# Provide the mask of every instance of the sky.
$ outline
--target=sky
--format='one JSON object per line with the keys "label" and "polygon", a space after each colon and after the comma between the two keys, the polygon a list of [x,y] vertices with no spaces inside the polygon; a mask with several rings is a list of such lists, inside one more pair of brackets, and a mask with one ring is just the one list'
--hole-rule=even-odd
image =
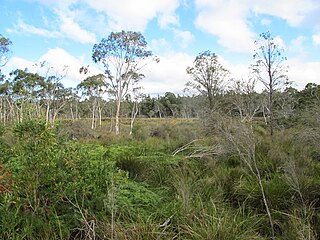
{"label": "sky", "polygon": [[302,89],[309,82],[320,84],[320,0],[0,0],[0,34],[12,40],[10,59],[2,71],[8,74],[11,70],[28,68],[31,72],[40,71],[35,64],[45,60],[57,72],[62,71],[64,66],[68,66],[68,73],[62,81],[66,87],[75,87],[87,77],[79,73],[79,67],[89,65],[90,74],[96,74],[104,69],[93,63],[91,56],[93,45],[100,42],[102,38],[107,38],[111,32],[126,31],[138,31],[142,33],[148,42],[148,48],[160,58],[160,62],[149,64],[144,70],[145,78],[140,82],[146,94],[162,94],[169,91],[182,95],[186,83],[192,79],[186,73],[186,68],[192,64],[196,56],[201,52],[208,50],[217,54],[219,60],[231,73],[230,78],[243,79],[248,78],[250,64],[254,63],[253,54],[256,47],[254,43],[260,33],[269,31],[283,50],[283,56],[287,58],[286,64],[289,68],[288,76],[295,88]]}

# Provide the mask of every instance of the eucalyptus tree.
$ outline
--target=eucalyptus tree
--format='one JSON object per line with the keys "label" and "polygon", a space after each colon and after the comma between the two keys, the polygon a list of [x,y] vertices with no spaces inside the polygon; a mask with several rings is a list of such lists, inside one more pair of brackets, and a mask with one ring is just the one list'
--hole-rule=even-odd
{"label": "eucalyptus tree", "polygon": [[46,115],[46,122],[48,123],[50,122],[54,122],[57,117],[59,113],[64,107],[72,96],[72,89],[70,88],[65,88],[64,86],[60,81],[60,77],[58,76],[49,76],[44,82],[42,92],[42,97],[46,110],[45,109]]}
{"label": "eucalyptus tree", "polygon": [[229,73],[229,71],[223,67],[221,63],[219,62],[216,54],[209,51],[204,51],[199,54],[195,59],[193,63],[193,66],[186,69],[187,73],[191,76],[193,81],[190,81],[186,84],[187,88],[192,88],[196,90],[207,98],[209,104],[209,108],[212,112],[215,106],[215,97],[222,91],[224,82]]}
{"label": "eucalyptus tree", "polygon": [[6,79],[5,80],[4,75],[2,81],[0,81],[0,120],[5,126],[6,122],[13,120],[14,116],[14,106],[12,100],[12,83],[8,80],[10,79]]}
{"label": "eucalyptus tree", "polygon": [[38,67],[39,74],[45,79],[42,84],[41,97],[43,104],[45,108],[46,123],[54,122],[59,113],[65,106],[68,102],[72,95],[72,88],[65,88],[61,81],[67,76],[68,66],[64,66],[62,70],[59,71],[50,66],[48,62],[43,61],[34,65]]}
{"label": "eucalyptus tree", "polygon": [[9,82],[5,78],[1,71],[1,67],[2,67],[6,64],[8,60],[8,56],[10,52],[10,48],[9,48],[12,44],[12,43],[9,38],[3,37],[0,33],[0,121],[5,122],[8,116],[7,117],[6,110],[7,112],[9,102],[8,101],[9,97],[8,92]]}
{"label": "eucalyptus tree", "polygon": [[80,103],[80,98],[77,93],[77,89],[72,89],[70,96],[68,100],[68,107],[70,111],[69,119],[70,117],[72,121],[73,122],[78,119],[80,119],[79,107]]}
{"label": "eucalyptus tree", "polygon": [[300,91],[297,95],[297,99],[298,103],[297,104],[297,108],[300,110],[312,110],[315,106],[319,106],[320,102],[320,85],[318,85],[314,83],[308,83],[303,90]]}
{"label": "eucalyptus tree", "polygon": [[259,94],[255,90],[257,80],[251,77],[246,78],[248,79],[233,79],[230,88],[229,94],[232,104],[236,109],[239,115],[241,121],[247,121],[252,122],[253,118],[258,112],[261,108],[262,103],[259,98]]}
{"label": "eucalyptus tree", "polygon": [[112,32],[107,38],[103,38],[100,43],[93,46],[92,58],[95,63],[100,63],[103,65],[109,85],[114,97],[115,97],[116,109],[115,120],[116,118],[115,129],[116,134],[120,134],[120,124],[119,120],[122,101],[128,92],[130,84],[136,83],[143,78],[142,69],[149,62],[148,60],[152,59],[152,52],[147,49],[147,43],[143,35],[139,32],[127,31],[123,31],[119,32]]}
{"label": "eucalyptus tree", "polygon": [[255,62],[252,66],[253,72],[257,78],[264,86],[268,94],[268,106],[270,131],[270,135],[273,135],[275,122],[274,121],[274,106],[275,100],[274,98],[275,92],[288,85],[289,83],[287,73],[287,67],[285,64],[286,59],[283,55],[283,49],[279,45],[275,39],[271,36],[270,32],[260,33],[258,40],[254,41],[257,47],[254,53],[253,57]]}
{"label": "eucalyptus tree", "polygon": [[160,97],[159,100],[162,105],[164,109],[164,112],[166,116],[177,117],[180,111],[180,106],[181,104],[179,100],[174,93],[170,92],[166,92],[164,96]]}
{"label": "eucalyptus tree", "polygon": [[131,111],[130,126],[130,130],[129,135],[132,135],[133,131],[133,128],[135,120],[139,112],[140,103],[144,97],[144,95],[142,92],[143,87],[135,87],[133,86],[132,90],[132,94],[130,95],[129,93],[129,97],[131,104]]}
{"label": "eucalyptus tree", "polygon": [[44,78],[38,74],[29,72],[28,69],[23,70],[17,69],[10,73],[10,76],[12,76],[11,88],[11,97],[13,102],[15,106],[18,111],[19,121],[23,120],[25,116],[29,118],[39,118],[41,115],[41,104],[40,99],[42,88],[44,82]]}
{"label": "eucalyptus tree", "polygon": [[152,117],[154,116],[154,111],[155,99],[150,97],[150,95],[144,95],[144,96],[140,103],[140,114],[145,116]]}
{"label": "eucalyptus tree", "polygon": [[294,107],[295,112],[294,116],[296,117],[296,120],[299,119],[299,122],[306,126],[312,126],[316,128],[314,129],[319,129],[320,115],[320,85],[318,85],[314,83],[308,83],[303,90],[300,91],[295,94],[295,98],[296,104]]}
{"label": "eucalyptus tree", "polygon": [[99,124],[101,127],[102,119],[102,98],[107,89],[107,85],[105,77],[103,74],[100,74],[88,77],[81,82],[76,88],[80,91],[82,96],[88,98],[88,99],[91,103],[91,105],[90,109],[92,116],[92,120],[91,127],[93,130],[96,126],[96,114],[98,111],[99,117]]}
{"label": "eucalyptus tree", "polygon": [[6,64],[8,60],[8,56],[10,52],[9,46],[13,44],[12,43],[9,38],[3,37],[0,33],[0,67],[2,67]]}

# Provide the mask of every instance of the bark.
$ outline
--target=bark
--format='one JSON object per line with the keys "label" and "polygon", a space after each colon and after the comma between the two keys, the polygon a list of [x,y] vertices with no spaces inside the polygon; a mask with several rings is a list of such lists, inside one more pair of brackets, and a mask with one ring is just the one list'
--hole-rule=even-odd
{"label": "bark", "polygon": [[117,98],[116,105],[116,109],[115,124],[115,131],[116,135],[119,135],[120,133],[120,118],[119,120],[120,115],[121,101],[120,97],[118,100]]}
{"label": "bark", "polygon": [[129,136],[130,135],[132,135],[132,133],[134,122],[138,113],[138,105],[135,101],[134,103],[131,115],[130,130]]}

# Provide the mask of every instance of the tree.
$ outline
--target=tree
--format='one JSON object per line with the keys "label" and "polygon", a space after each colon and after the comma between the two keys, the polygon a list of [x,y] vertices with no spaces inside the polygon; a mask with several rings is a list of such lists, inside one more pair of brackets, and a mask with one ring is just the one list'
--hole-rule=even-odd
{"label": "tree", "polygon": [[5,81],[5,77],[2,73],[1,71],[1,67],[2,67],[6,64],[8,60],[8,56],[10,52],[9,46],[13,44],[12,43],[9,39],[4,37],[0,34],[0,122],[2,119],[3,123],[5,123],[6,117],[6,115],[4,111],[6,103],[5,99],[8,100],[8,92],[7,94],[8,81]]}
{"label": "tree", "polygon": [[249,79],[244,79],[238,80],[234,79],[232,82],[228,96],[229,96],[233,106],[235,107],[238,114],[242,122],[247,121],[252,122],[253,118],[261,107],[261,103],[258,98],[259,98],[259,95],[255,92],[256,80],[250,77],[247,78]]}
{"label": "tree", "polygon": [[54,122],[59,113],[67,103],[70,98],[71,98],[72,94],[72,88],[65,88],[61,81],[66,75],[68,70],[68,66],[63,67],[62,71],[59,71],[49,66],[48,62],[44,61],[35,64],[39,69],[40,73],[44,80],[41,87],[41,99],[45,106],[46,110],[45,109],[46,115],[46,123]]}
{"label": "tree", "polygon": [[314,107],[319,105],[320,101],[320,85],[318,85],[314,83],[308,83],[303,90],[300,91],[297,95],[298,101],[297,108],[300,110],[309,110],[314,108]]}
{"label": "tree", "polygon": [[92,60],[96,63],[101,63],[105,69],[105,73],[109,82],[113,94],[115,98],[116,106],[116,116],[115,130],[116,134],[120,134],[120,124],[119,119],[120,115],[121,103],[128,91],[131,82],[136,83],[145,76],[140,72],[148,62],[147,60],[152,56],[152,52],[147,50],[147,43],[144,37],[141,33],[128,31],[115,32],[117,33],[112,32],[106,39],[102,39],[100,43],[93,46]]}
{"label": "tree", "polygon": [[179,112],[179,106],[180,104],[178,99],[175,95],[174,93],[170,92],[166,92],[164,96],[160,97],[159,100],[162,105],[164,109],[164,114],[165,112],[166,117],[172,116],[173,117],[177,117],[177,116]]}
{"label": "tree", "polygon": [[38,74],[29,72],[28,69],[23,70],[17,69],[9,74],[13,77],[11,84],[11,94],[16,108],[18,112],[18,121],[22,121],[26,115],[28,119],[29,118],[40,118],[41,114],[41,101],[40,103],[41,93],[44,82],[44,78]]}
{"label": "tree", "polygon": [[105,77],[103,74],[99,74],[87,78],[80,83],[76,88],[82,92],[82,96],[88,97],[91,104],[92,121],[91,128],[94,129],[96,125],[95,122],[96,114],[97,110],[99,114],[99,124],[101,127],[102,115],[102,109],[101,104],[102,96],[106,91],[105,86],[106,88]]}
{"label": "tree", "polygon": [[253,72],[259,81],[264,85],[266,90],[268,94],[268,106],[270,130],[270,135],[273,135],[274,129],[274,104],[275,100],[274,97],[274,93],[279,90],[283,87],[289,84],[287,73],[287,66],[283,65],[286,58],[281,55],[283,51],[269,32],[260,34],[259,39],[255,41],[257,48],[254,52],[253,58],[256,62],[252,66]]}
{"label": "tree", "polygon": [[50,123],[54,122],[59,113],[67,103],[69,99],[72,95],[72,90],[69,88],[65,88],[63,84],[59,81],[62,80],[57,76],[49,76],[44,83],[42,95],[46,108],[46,122]]}
{"label": "tree", "polygon": [[138,115],[139,109],[139,104],[144,96],[141,91],[142,91],[142,87],[134,87],[132,90],[132,96],[128,96],[132,99],[131,100],[130,102],[132,103],[131,112],[130,129],[129,135],[132,135],[133,131],[133,128],[136,117]]}
{"label": "tree", "polygon": [[216,54],[209,51],[204,51],[198,55],[194,61],[193,66],[186,69],[187,73],[190,74],[193,79],[193,81],[188,82],[186,85],[198,91],[207,97],[209,104],[209,109],[212,111],[214,108],[214,103],[215,105],[214,99],[221,91],[223,86],[223,82],[228,75],[229,71],[224,68],[220,62],[219,64],[218,58]]}
{"label": "tree", "polygon": [[10,53],[9,46],[12,45],[12,41],[11,43],[10,39],[3,37],[0,33],[0,67],[2,67],[7,63],[8,59],[8,54]]}
{"label": "tree", "polygon": [[76,89],[72,89],[72,91],[68,100],[68,105],[70,112],[70,116],[68,117],[72,119],[72,122],[75,122],[75,120],[80,119],[79,110],[80,97],[77,95],[77,91]]}
{"label": "tree", "polygon": [[235,120],[231,118],[216,116],[217,120],[214,127],[219,135],[219,132],[223,138],[226,140],[226,144],[223,148],[237,154],[240,160],[247,168],[250,174],[255,178],[259,188],[265,209],[269,219],[271,234],[271,239],[275,240],[274,221],[271,212],[269,203],[266,195],[266,191],[263,182],[263,177],[258,162],[264,160],[257,152],[256,147],[258,140],[255,136],[253,129],[252,122],[248,124]]}

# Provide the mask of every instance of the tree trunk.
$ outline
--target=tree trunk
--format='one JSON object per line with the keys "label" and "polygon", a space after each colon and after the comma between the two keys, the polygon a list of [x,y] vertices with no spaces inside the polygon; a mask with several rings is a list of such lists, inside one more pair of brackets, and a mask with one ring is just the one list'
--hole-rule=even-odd
{"label": "tree trunk", "polygon": [[116,101],[116,109],[115,124],[115,131],[116,135],[119,135],[120,133],[120,118],[119,120],[120,115],[121,99],[122,98],[118,98]]}
{"label": "tree trunk", "polygon": [[207,91],[208,96],[209,106],[210,111],[212,111],[214,107],[213,100],[212,92],[210,88],[208,88]]}
{"label": "tree trunk", "polygon": [[258,182],[262,196],[264,205],[268,216],[271,230],[272,238],[274,240],[275,238],[275,234],[273,220],[270,210],[268,202],[266,197],[264,188],[262,182],[260,172],[256,162],[255,156],[253,156],[254,162],[253,160],[254,164],[255,172],[255,176]]}
{"label": "tree trunk", "polygon": [[80,117],[78,111],[78,103],[76,103],[76,104],[75,108],[76,106],[75,113],[75,118],[76,120],[80,119]]}
{"label": "tree trunk", "polygon": [[0,109],[0,120],[3,124],[5,121],[4,120],[5,112],[4,114],[5,109],[4,105],[3,101],[4,102],[2,97],[0,97],[0,104],[1,102],[0,106],[1,104]]}
{"label": "tree trunk", "polygon": [[50,110],[50,106],[49,102],[47,102],[46,115],[46,123],[48,123],[50,119],[49,118]]}
{"label": "tree trunk", "polygon": [[91,129],[94,129],[95,127],[95,109],[93,105],[92,114],[91,125]]}
{"label": "tree trunk", "polygon": [[132,109],[131,118],[130,127],[130,131],[129,135],[132,135],[132,133],[134,122],[138,112],[138,103],[136,102],[135,101]]}
{"label": "tree trunk", "polygon": [[272,136],[274,133],[274,118],[273,101],[273,94],[272,79],[270,75],[270,83],[269,88],[270,86],[269,93],[269,103],[270,119],[270,135]]}
{"label": "tree trunk", "polygon": [[99,121],[99,125],[101,128],[102,124],[102,110],[100,101],[98,101],[98,107]]}
{"label": "tree trunk", "polygon": [[96,100],[95,98],[92,106],[92,116],[91,125],[91,129],[95,129],[95,118],[96,104]]}
{"label": "tree trunk", "polygon": [[73,106],[71,102],[70,109],[70,110],[72,122],[73,122],[76,120],[74,119]]}

